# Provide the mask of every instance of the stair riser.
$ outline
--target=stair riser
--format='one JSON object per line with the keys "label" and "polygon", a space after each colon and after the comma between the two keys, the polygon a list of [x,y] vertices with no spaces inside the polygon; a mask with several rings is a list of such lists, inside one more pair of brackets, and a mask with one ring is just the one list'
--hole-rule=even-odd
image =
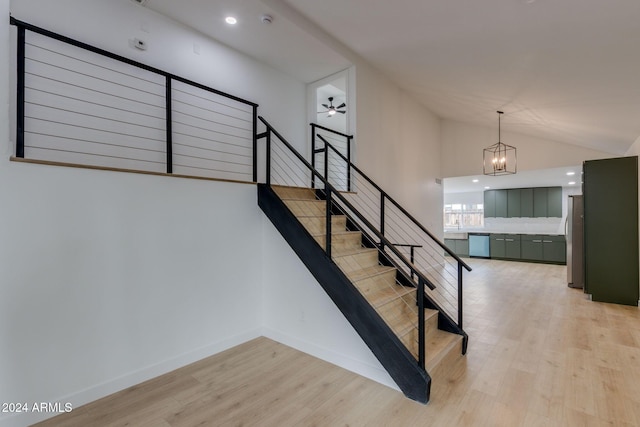
{"label": "stair riser", "polygon": [[[362,247],[361,242],[361,233],[350,233],[346,235],[333,235],[331,240],[332,250],[336,253],[343,251],[352,250],[357,249]],[[314,236],[315,239],[324,249],[325,247],[326,236]]]}
{"label": "stair riser", "polygon": [[316,201],[312,200],[308,201],[294,200],[283,200],[287,206],[295,216],[300,217],[311,216],[315,217],[320,216],[324,216],[326,213],[326,203],[322,201]]}
{"label": "stair riser", "polygon": [[271,186],[276,193],[282,199],[303,199],[316,200],[316,195],[314,190],[306,188],[289,187],[277,186]]}
{"label": "stair riser", "polygon": [[355,271],[373,266],[378,265],[378,251],[368,251],[361,253],[352,255],[336,257],[334,261],[341,269],[341,270],[347,274],[350,272]]}
{"label": "stair riser", "polygon": [[355,282],[354,283],[356,287],[374,307],[380,306],[399,296],[399,293],[404,293],[406,290],[395,282],[396,271],[389,271],[389,272]]}
{"label": "stair riser", "polygon": [[[325,215],[321,217],[303,217],[299,218],[300,221],[307,230],[312,234],[322,234],[326,233],[326,222]],[[346,217],[341,215],[333,215],[332,218],[332,231],[346,231]]]}
{"label": "stair riser", "polygon": [[[401,338],[403,342],[411,352],[417,359],[418,355],[419,332],[417,328],[414,328]],[[428,341],[430,334],[437,330],[437,315],[425,320],[425,341]]]}
{"label": "stair riser", "polygon": [[411,299],[415,300],[415,295],[409,294],[401,298],[398,298],[382,306],[376,308],[376,310],[387,324],[398,336],[402,336],[412,329],[416,327],[418,318],[417,313],[417,307],[411,303]]}
{"label": "stair riser", "polygon": [[462,339],[456,345],[452,346],[443,356],[440,360],[435,366],[431,365],[427,365],[426,368],[429,373],[434,379],[446,377],[449,372],[452,372],[456,364],[464,357],[462,354]]}

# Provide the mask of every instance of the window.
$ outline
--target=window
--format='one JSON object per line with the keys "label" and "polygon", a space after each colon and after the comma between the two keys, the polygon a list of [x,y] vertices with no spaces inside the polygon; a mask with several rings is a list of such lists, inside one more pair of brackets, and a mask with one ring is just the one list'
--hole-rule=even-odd
{"label": "window", "polygon": [[444,225],[445,229],[484,228],[484,213],[483,204],[470,204],[453,203],[444,205]]}

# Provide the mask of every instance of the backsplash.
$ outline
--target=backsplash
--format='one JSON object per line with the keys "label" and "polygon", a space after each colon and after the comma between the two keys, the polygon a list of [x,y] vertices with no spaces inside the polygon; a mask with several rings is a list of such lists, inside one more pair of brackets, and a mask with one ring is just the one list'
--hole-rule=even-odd
{"label": "backsplash", "polygon": [[484,218],[484,227],[471,227],[451,228],[446,228],[444,232],[451,233],[483,232],[490,233],[534,234],[564,235],[564,219],[555,217],[553,218]]}
{"label": "backsplash", "polygon": [[542,234],[564,234],[564,220],[561,218],[554,217],[552,218],[485,218],[485,222],[484,231],[502,233]]}

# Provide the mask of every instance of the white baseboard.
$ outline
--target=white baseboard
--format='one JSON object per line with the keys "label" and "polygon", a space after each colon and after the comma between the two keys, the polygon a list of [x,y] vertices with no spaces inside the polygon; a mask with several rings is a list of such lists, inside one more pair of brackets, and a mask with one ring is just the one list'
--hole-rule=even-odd
{"label": "white baseboard", "polygon": [[304,341],[270,328],[263,328],[263,336],[333,364],[362,376],[399,391],[401,391],[385,369],[381,365],[377,366],[358,360],[352,358],[347,355],[341,354],[327,348],[317,346],[316,344]]}
{"label": "white baseboard", "polygon": [[[75,408],[156,377],[203,359],[233,347],[261,336],[261,329],[255,329],[208,345],[124,375],[114,379],[62,397],[52,397],[51,402],[70,402]],[[25,427],[52,417],[58,415],[57,413],[23,413],[7,417],[0,417],[0,427]]]}

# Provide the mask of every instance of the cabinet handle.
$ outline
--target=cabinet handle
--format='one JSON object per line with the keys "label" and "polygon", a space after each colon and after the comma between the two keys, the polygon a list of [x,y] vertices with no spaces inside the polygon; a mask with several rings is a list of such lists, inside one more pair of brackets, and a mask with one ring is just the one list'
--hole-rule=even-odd
{"label": "cabinet handle", "polygon": [[554,241],[548,240],[543,240],[544,243],[551,243]]}
{"label": "cabinet handle", "polygon": [[537,243],[542,243],[542,240],[532,240],[532,242]]}
{"label": "cabinet handle", "polygon": [[505,239],[505,241],[509,241],[510,242],[514,241],[514,239]]}
{"label": "cabinet handle", "polygon": [[506,239],[503,239],[497,238],[496,241],[503,241]]}

